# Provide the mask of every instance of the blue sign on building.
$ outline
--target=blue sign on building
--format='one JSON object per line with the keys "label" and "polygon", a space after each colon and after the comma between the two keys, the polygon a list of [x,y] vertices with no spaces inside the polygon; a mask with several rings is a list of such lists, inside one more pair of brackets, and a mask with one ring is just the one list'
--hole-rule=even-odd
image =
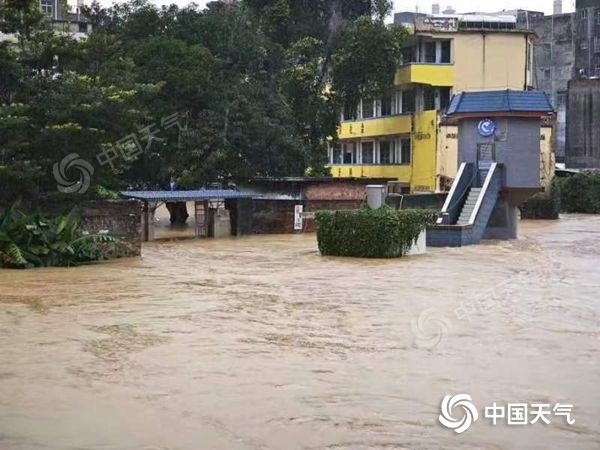
{"label": "blue sign on building", "polygon": [[490,119],[482,119],[478,124],[477,128],[480,135],[484,137],[489,137],[493,135],[495,133],[496,129],[496,125],[494,121]]}

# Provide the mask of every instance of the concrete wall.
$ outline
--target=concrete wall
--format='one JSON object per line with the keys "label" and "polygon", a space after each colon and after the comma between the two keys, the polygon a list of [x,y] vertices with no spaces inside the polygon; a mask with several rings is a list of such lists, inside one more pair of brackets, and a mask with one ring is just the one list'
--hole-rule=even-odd
{"label": "concrete wall", "polygon": [[470,162],[477,163],[477,144],[494,144],[495,150],[495,160],[505,165],[505,187],[521,187],[534,188],[540,186],[540,118],[533,118],[510,117],[506,118],[495,118],[497,129],[495,136],[489,137],[481,137],[476,129],[480,119],[469,119],[461,120],[459,127],[459,161],[464,162]]}
{"label": "concrete wall", "polygon": [[448,191],[451,185],[450,180],[453,180],[456,176],[458,169],[458,127],[454,125],[440,125],[438,134],[436,163],[437,181],[437,191]]}
{"label": "concrete wall", "polygon": [[546,16],[535,16],[530,23],[532,28],[538,36],[534,43],[534,86],[548,94],[556,111],[556,136],[555,140],[556,150],[556,155],[559,161],[563,161],[565,153],[566,127],[566,97],[568,81],[574,76],[575,46],[575,40],[574,13]]}
{"label": "concrete wall", "polygon": [[411,192],[435,192],[436,188],[436,163],[437,141],[437,129],[438,111],[425,111],[423,112],[414,114],[412,144],[412,155],[411,159],[412,171],[412,175],[410,180]]}
{"label": "concrete wall", "polygon": [[140,202],[132,200],[118,200],[114,201],[101,201],[87,202],[81,206],[81,229],[93,235],[105,230],[110,234],[120,237],[124,244],[123,248],[119,248],[119,255],[106,255],[109,256],[139,256],[141,253],[141,239],[142,229],[141,206]]}
{"label": "concrete wall", "polygon": [[431,194],[411,194],[407,195],[389,194],[386,199],[386,204],[396,209],[428,209],[441,210],[447,195],[447,193],[433,193]]}
{"label": "concrete wall", "polygon": [[566,166],[572,168],[600,168],[600,80],[577,80],[569,83],[568,98],[566,157]]}
{"label": "concrete wall", "polygon": [[541,147],[540,162],[540,183],[542,187],[547,188],[550,186],[554,177],[556,160],[555,150],[556,144],[552,126],[541,126],[540,147]]}
{"label": "concrete wall", "polygon": [[511,89],[522,90],[527,83],[526,71],[528,38],[526,34],[513,32],[494,32],[488,30],[484,32],[456,33],[447,35],[454,37],[454,55],[455,77],[454,92],[485,90]]}
{"label": "concrete wall", "polygon": [[590,2],[578,1],[574,20],[576,29],[575,54],[575,74],[581,74],[587,77],[600,77],[600,42],[596,42],[596,38],[600,38],[600,25],[597,21],[597,15],[600,10],[600,2],[596,1],[588,1]]}

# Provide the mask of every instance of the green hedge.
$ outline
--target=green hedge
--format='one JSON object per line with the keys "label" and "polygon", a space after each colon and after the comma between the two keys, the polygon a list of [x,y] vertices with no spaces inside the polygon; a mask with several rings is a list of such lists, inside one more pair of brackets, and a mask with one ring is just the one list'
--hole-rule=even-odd
{"label": "green hedge", "polygon": [[520,207],[521,213],[521,218],[526,219],[558,219],[561,207],[560,188],[559,183],[553,182],[549,191],[541,193],[535,195]]}
{"label": "green hedge", "polygon": [[434,223],[438,215],[437,211],[429,210],[402,210],[398,211],[386,205],[376,210],[365,208],[358,210],[327,212],[320,212],[316,213],[317,238],[319,249],[322,255],[374,258],[389,258],[402,256],[407,253],[423,229],[429,224]]}
{"label": "green hedge", "polygon": [[561,210],[566,212],[577,213],[591,213],[596,214],[600,213],[600,172],[582,172],[571,176],[563,178],[556,178],[555,181],[560,186],[561,200]]}

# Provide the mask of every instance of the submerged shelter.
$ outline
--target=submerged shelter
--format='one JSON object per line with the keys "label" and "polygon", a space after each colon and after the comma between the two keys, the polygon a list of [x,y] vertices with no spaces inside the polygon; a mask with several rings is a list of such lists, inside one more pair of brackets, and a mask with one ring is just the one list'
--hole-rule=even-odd
{"label": "submerged shelter", "polygon": [[194,211],[196,227],[195,232],[196,237],[215,237],[219,235],[234,235],[249,234],[248,224],[251,223],[252,207],[252,195],[242,193],[238,191],[229,189],[203,189],[190,191],[121,191],[121,196],[138,200],[143,202],[142,229],[142,241],[150,241],[154,239],[154,213],[158,205],[162,203],[193,202],[195,206]]}
{"label": "submerged shelter", "polygon": [[541,118],[553,115],[553,109],[545,92],[504,90],[496,91],[465,92],[453,96],[447,112],[448,116],[458,121],[458,156],[459,170],[442,209],[442,215],[437,224],[430,228],[427,235],[427,244],[433,246],[460,246],[478,243],[482,239],[509,239],[517,237],[517,207],[542,189],[540,185],[540,140]]}

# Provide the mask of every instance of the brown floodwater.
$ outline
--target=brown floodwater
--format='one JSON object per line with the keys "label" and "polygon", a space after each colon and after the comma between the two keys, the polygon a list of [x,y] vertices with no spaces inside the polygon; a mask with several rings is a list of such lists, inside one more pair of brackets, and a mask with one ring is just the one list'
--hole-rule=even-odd
{"label": "brown floodwater", "polygon": [[[314,235],[259,236],[211,241],[189,240],[145,244],[142,257],[71,269],[0,271],[0,449],[112,450],[205,449],[600,449],[600,216],[566,215],[558,222],[523,221],[519,240],[452,249],[432,249],[425,255],[393,260],[361,260],[319,257]],[[478,407],[496,403],[573,403],[573,426],[553,417],[551,425],[495,426],[482,417],[461,435],[443,427],[437,421],[442,397],[457,393],[469,393]]]}

